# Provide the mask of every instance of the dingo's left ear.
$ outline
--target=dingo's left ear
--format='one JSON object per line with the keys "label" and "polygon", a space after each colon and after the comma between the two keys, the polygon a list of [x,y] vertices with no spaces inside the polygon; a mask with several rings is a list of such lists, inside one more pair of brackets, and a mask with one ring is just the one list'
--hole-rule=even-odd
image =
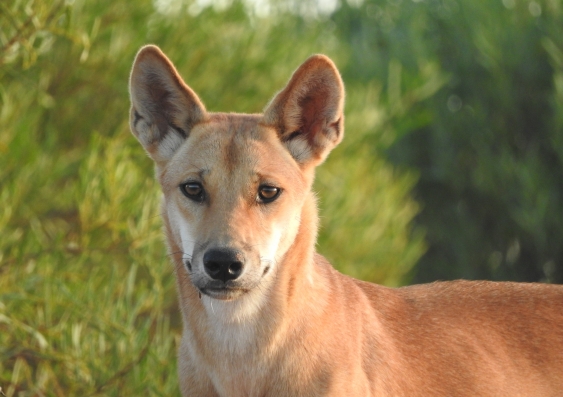
{"label": "dingo's left ear", "polygon": [[157,46],[149,45],[142,48],[137,55],[132,70],[130,80],[130,92],[132,105],[130,119],[131,130],[154,161],[158,164],[162,164],[168,161],[184,141],[195,124],[205,120],[206,116],[206,109],[195,93],[184,83],[171,62]]}
{"label": "dingo's left ear", "polygon": [[340,142],[343,136],[343,122],[344,86],[337,68],[329,58],[323,55],[314,55],[304,62],[294,73],[287,86],[275,96],[264,112],[264,123],[276,127],[281,139],[297,162],[303,164],[311,162],[318,164],[324,160],[329,152]]}

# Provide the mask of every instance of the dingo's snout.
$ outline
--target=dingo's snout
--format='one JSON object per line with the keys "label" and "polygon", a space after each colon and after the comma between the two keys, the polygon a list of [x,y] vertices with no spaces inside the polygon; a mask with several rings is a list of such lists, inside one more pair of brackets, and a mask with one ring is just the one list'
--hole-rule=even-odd
{"label": "dingo's snout", "polygon": [[219,281],[225,284],[232,280],[236,280],[242,273],[244,269],[244,258],[241,252],[233,249],[224,248],[206,250],[203,258],[203,262],[205,273],[214,280]]}

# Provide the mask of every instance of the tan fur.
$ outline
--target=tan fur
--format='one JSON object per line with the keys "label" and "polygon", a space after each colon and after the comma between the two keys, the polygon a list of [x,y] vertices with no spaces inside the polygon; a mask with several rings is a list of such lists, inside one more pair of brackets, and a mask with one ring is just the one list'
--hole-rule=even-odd
{"label": "tan fur", "polygon": [[[311,189],[315,168],[342,138],[344,88],[337,70],[327,56],[313,55],[295,73],[288,84],[267,107],[263,115],[208,113],[194,92],[186,86],[170,62],[156,46],[146,46],[137,54],[131,77],[131,129],[156,163],[156,172],[163,191],[162,213],[169,246],[174,262],[184,328],[179,354],[178,372],[183,396],[233,397],[296,396],[563,396],[563,287],[550,285],[459,281],[392,289],[356,280],[338,273],[324,258],[315,253],[317,214],[315,199]],[[209,250],[223,247],[236,249],[245,264],[243,274],[219,290],[207,289],[211,282],[204,269],[202,256]],[[191,180],[202,184],[206,199],[198,203],[182,194],[179,186]],[[257,199],[258,191],[263,184],[283,189],[277,200],[267,204]]]}

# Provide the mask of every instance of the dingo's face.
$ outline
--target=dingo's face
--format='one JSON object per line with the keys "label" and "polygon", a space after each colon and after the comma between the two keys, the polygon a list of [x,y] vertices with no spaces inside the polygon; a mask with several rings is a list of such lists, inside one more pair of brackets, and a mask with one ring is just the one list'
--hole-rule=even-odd
{"label": "dingo's face", "polygon": [[173,236],[183,254],[184,263],[194,285],[201,293],[217,299],[233,299],[259,286],[269,274],[274,272],[277,261],[286,251],[294,238],[299,224],[300,208],[310,183],[295,160],[283,146],[274,129],[259,124],[259,116],[215,115],[206,122],[195,126],[187,139],[163,170],[160,178],[165,196],[165,209]]}
{"label": "dingo's face", "polygon": [[232,300],[254,290],[267,291],[269,281],[278,270],[276,265],[294,242],[299,226],[304,201],[309,193],[315,167],[342,138],[343,86],[336,68],[325,56],[313,56],[295,72],[287,87],[274,98],[263,115],[208,113],[196,94],[184,83],[170,62],[158,48],[149,45],[139,52],[131,76],[131,129],[157,165],[157,174],[164,193],[163,214],[173,255],[181,253],[182,261],[192,283],[200,293],[215,299]]}

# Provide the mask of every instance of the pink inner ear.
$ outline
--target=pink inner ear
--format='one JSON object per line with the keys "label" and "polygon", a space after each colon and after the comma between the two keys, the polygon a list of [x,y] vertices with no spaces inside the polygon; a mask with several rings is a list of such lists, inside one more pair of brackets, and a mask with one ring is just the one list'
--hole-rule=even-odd
{"label": "pink inner ear", "polygon": [[326,109],[329,98],[328,92],[325,90],[317,90],[311,95],[307,96],[300,101],[300,105],[302,113],[301,116],[301,124],[302,122],[301,130],[306,135],[309,142],[313,142],[316,136],[323,128],[323,120],[326,116]]}

